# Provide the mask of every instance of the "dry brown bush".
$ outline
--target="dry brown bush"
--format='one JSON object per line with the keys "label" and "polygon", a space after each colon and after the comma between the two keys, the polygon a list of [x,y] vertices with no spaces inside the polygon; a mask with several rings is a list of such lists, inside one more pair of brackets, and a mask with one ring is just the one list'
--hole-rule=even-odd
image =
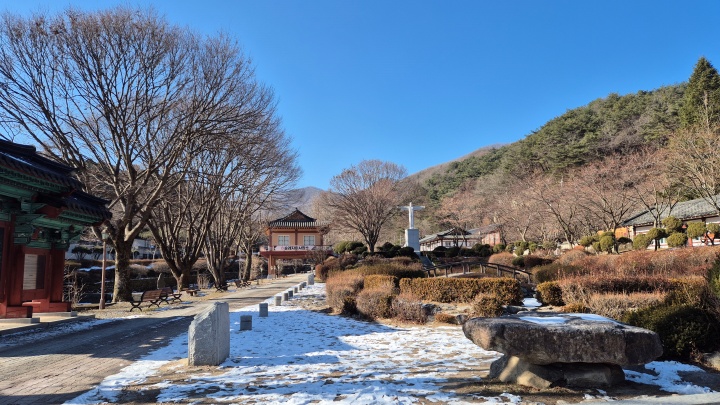
{"label": "dry brown bush", "polygon": [[488,262],[507,266],[513,266],[512,262],[515,257],[512,253],[506,252],[501,252],[492,255],[489,257]]}
{"label": "dry brown bush", "polygon": [[411,294],[400,294],[393,299],[392,306],[395,318],[403,321],[421,324],[426,323],[428,317],[421,300],[417,297]]}
{"label": "dry brown bush", "polygon": [[570,265],[575,262],[583,258],[588,256],[589,254],[584,251],[572,249],[564,252],[563,254],[556,259],[556,263],[564,265]]}
{"label": "dry brown bush", "polygon": [[442,313],[439,313],[435,314],[435,321],[440,323],[453,324],[458,324],[457,316],[450,314],[440,312]]}
{"label": "dry brown bush", "polygon": [[562,290],[562,299],[566,304],[573,303],[581,303],[587,306],[592,294],[611,294],[645,292],[663,292],[670,291],[672,287],[672,281],[666,277],[658,276],[619,276],[597,275],[570,277],[562,279],[557,282]]}
{"label": "dry brown bush", "polygon": [[377,287],[369,289],[364,289],[358,294],[356,299],[357,311],[362,315],[369,319],[388,318],[392,318],[393,316],[392,304],[394,296],[394,289],[392,286],[389,288]]}
{"label": "dry brown bush", "polygon": [[349,272],[338,272],[330,274],[326,282],[326,289],[327,303],[334,310],[339,313],[352,314],[356,312],[356,297],[359,291],[362,290],[364,277],[362,275]]}
{"label": "dry brown bush", "polygon": [[472,304],[472,315],[478,317],[497,317],[503,314],[503,300],[498,295],[489,293],[490,294],[482,293],[477,294]]}
{"label": "dry brown bush", "polygon": [[645,293],[615,294],[591,294],[588,301],[587,305],[593,313],[613,319],[620,320],[627,312],[640,310],[661,304],[666,299],[666,293],[662,292],[649,292]]}

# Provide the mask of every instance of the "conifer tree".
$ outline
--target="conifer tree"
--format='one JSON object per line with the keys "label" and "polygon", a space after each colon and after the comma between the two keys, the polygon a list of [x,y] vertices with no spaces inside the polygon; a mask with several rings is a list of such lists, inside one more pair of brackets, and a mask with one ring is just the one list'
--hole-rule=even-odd
{"label": "conifer tree", "polygon": [[686,128],[700,125],[706,127],[720,123],[720,76],[717,71],[705,57],[701,57],[696,64],[685,91],[683,103],[679,111],[681,127]]}

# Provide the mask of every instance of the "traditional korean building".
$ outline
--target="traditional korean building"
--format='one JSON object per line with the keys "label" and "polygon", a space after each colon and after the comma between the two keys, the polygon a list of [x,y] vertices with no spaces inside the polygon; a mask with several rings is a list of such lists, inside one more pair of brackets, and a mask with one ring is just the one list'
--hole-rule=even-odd
{"label": "traditional korean building", "polygon": [[436,248],[441,246],[446,247],[452,247],[471,248],[477,243],[493,246],[502,242],[502,227],[496,224],[492,224],[483,227],[467,230],[460,228],[454,228],[426,236],[420,239],[420,251],[431,251]]}
{"label": "traditional korean building", "polygon": [[324,236],[328,231],[329,223],[317,220],[306,215],[297,209],[285,217],[268,222],[266,231],[269,245],[260,248],[260,255],[268,259],[270,274],[277,274],[278,260],[306,259],[311,252],[323,251],[329,256],[333,247],[324,245]]}
{"label": "traditional korean building", "polygon": [[73,168],[40,156],[33,147],[0,140],[0,318],[23,318],[46,312],[68,312],[71,304],[63,301],[65,253],[70,243],[79,238],[85,226],[100,224],[112,216],[104,205],[108,202],[81,191],[83,185],[71,176]]}

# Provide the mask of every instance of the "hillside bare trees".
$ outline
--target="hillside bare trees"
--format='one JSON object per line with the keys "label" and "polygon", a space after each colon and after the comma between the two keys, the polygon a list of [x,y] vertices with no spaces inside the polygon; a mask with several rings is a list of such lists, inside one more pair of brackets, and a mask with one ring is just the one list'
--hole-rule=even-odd
{"label": "hillside bare trees", "polygon": [[326,202],[333,212],[334,221],[337,226],[349,228],[361,234],[370,252],[373,252],[384,226],[388,220],[399,212],[397,206],[401,204],[406,194],[408,185],[401,181],[406,175],[405,168],[394,163],[377,160],[365,160],[344,170],[339,174],[333,177],[330,182],[330,190],[324,196]]}
{"label": "hillside bare trees", "polygon": [[24,134],[57,159],[77,168],[90,192],[110,200],[113,218],[109,226],[112,244],[116,252],[116,271],[114,299],[130,299],[129,264],[132,242],[145,226],[155,207],[183,181],[187,156],[200,149],[208,137],[252,131],[272,113],[273,94],[254,79],[252,67],[235,42],[224,36],[203,38],[185,29],[174,27],[152,12],[119,7],[108,11],[86,12],[70,9],[56,16],[36,14],[29,18],[4,13],[0,30],[0,124],[9,136]]}

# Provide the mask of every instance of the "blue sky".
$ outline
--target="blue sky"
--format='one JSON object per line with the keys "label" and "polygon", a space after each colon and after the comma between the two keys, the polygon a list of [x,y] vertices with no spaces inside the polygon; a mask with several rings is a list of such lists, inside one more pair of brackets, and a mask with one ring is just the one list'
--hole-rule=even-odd
{"label": "blue sky", "polygon": [[626,94],[687,81],[700,55],[720,68],[720,1],[504,1],[246,0],[70,1],[0,0],[0,9],[25,14],[39,10],[54,12],[71,5],[84,9],[96,9],[121,4],[144,7],[151,5],[172,23],[211,35],[223,31],[236,38],[255,65],[257,78],[274,88],[286,132],[293,140],[304,174],[297,187],[313,186],[326,189],[332,176],[365,159],[380,159],[404,165],[410,174],[465,155],[483,146],[517,141],[565,111],[613,93]]}

